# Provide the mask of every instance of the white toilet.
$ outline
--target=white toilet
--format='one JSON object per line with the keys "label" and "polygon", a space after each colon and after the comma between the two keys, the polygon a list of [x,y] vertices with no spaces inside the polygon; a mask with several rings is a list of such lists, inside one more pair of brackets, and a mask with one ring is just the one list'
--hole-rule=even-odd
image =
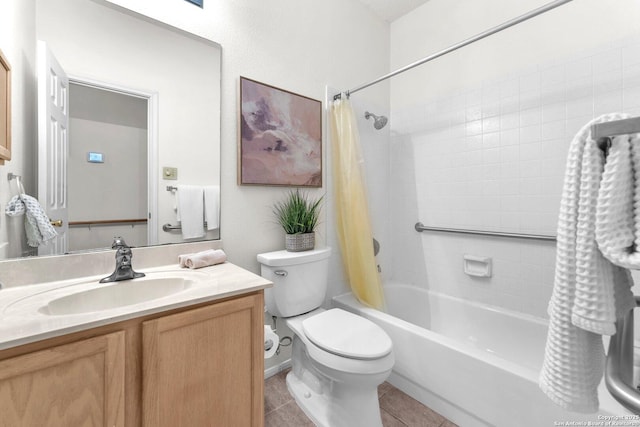
{"label": "white toilet", "polygon": [[324,301],[327,287],[328,265],[331,248],[300,252],[277,251],[258,255],[262,276],[272,281],[274,286],[265,290],[265,301],[267,309],[272,315],[285,318],[288,327],[294,332],[292,352],[292,370],[287,376],[287,386],[299,406],[318,427],[382,427],[377,391],[377,387],[390,375],[394,362],[391,339],[380,327],[367,319],[340,309],[325,310],[319,307]]}

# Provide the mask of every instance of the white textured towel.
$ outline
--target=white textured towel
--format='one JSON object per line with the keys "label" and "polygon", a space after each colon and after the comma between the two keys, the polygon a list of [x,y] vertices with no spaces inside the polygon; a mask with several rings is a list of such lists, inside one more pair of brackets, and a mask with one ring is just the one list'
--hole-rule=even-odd
{"label": "white textured towel", "polygon": [[220,249],[217,250],[211,249],[195,253],[179,255],[179,263],[181,267],[195,269],[213,265],[223,263],[226,261],[226,255],[224,251]]}
{"label": "white textured towel", "polygon": [[596,238],[599,246],[605,257],[615,264],[630,269],[640,269],[640,263],[640,214],[640,134],[633,134],[613,138],[602,179],[598,195],[596,226]]}
{"label": "white textured towel", "polygon": [[[550,322],[543,366],[540,376],[540,387],[554,402],[568,410],[583,412],[595,412],[598,408],[597,387],[602,377],[604,366],[604,351],[601,335],[615,334],[615,321],[619,314],[631,309],[635,304],[630,288],[633,284],[629,271],[614,264],[629,251],[635,249],[629,242],[633,243],[638,230],[631,205],[639,182],[624,159],[634,157],[624,152],[630,150],[627,137],[616,137],[606,162],[603,154],[589,134],[594,123],[623,119],[629,116],[618,114],[609,114],[600,117],[584,126],[573,139],[569,151],[558,224],[556,265],[554,287],[549,307]],[[619,228],[622,223],[627,227]]]}
{"label": "white textured towel", "polygon": [[179,185],[177,193],[177,220],[181,222],[182,235],[183,239],[201,238],[205,236],[204,223],[204,192],[202,186],[183,185]]}
{"label": "white textured towel", "polygon": [[219,228],[219,210],[220,188],[219,186],[204,186],[204,204],[205,218],[207,225],[207,230],[213,230]]}
{"label": "white textured towel", "polygon": [[51,224],[49,219],[45,212],[39,203],[38,200],[26,194],[21,194],[12,198],[6,207],[5,214],[9,216],[18,216],[26,213],[25,228],[27,239],[27,244],[32,247],[37,247],[47,243],[57,236],[57,232]]}

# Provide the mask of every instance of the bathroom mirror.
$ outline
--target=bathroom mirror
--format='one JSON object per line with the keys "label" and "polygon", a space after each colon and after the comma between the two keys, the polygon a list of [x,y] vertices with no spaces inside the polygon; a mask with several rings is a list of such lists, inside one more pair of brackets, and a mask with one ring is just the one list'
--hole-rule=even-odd
{"label": "bathroom mirror", "polygon": [[[110,247],[113,237],[122,235],[131,247],[220,238],[219,227],[210,230],[200,239],[183,240],[176,215],[178,185],[220,186],[220,71],[221,49],[219,45],[101,0],[36,0],[36,38],[43,41],[69,77],[69,155],[65,158],[68,165],[67,186],[61,191],[68,195],[68,252],[76,252]],[[54,188],[50,174],[42,170],[59,168],[41,155],[38,162],[39,187]],[[170,225],[173,229],[163,230],[163,225]],[[20,256],[36,255],[34,251]],[[50,253],[38,249],[40,255]]]}

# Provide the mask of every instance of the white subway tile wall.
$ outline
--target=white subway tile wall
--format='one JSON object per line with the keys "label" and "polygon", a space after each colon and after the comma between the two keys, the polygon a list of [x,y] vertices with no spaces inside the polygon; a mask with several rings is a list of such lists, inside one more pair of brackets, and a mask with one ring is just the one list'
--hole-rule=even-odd
{"label": "white subway tile wall", "polygon": [[[427,225],[433,226],[555,235],[567,153],[570,142],[579,129],[593,118],[605,113],[618,112],[640,115],[640,38],[633,38],[551,63],[541,65],[506,76],[417,105],[392,111],[393,144],[412,144],[412,150],[401,151],[413,155],[418,219]],[[438,291],[544,317],[553,284],[555,246],[551,243],[444,235],[435,233],[422,233],[426,282],[416,276],[408,278],[410,282]],[[470,278],[462,272],[462,257],[465,253],[493,257],[495,275],[489,279]],[[392,155],[392,175],[406,173],[406,161]],[[403,170],[393,170],[394,165],[402,165]],[[406,214],[396,211],[399,220]]]}

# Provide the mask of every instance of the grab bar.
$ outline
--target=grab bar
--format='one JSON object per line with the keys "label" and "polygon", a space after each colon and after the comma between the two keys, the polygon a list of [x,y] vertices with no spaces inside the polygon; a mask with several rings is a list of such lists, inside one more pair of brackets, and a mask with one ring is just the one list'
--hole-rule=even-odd
{"label": "grab bar", "polygon": [[94,226],[102,226],[125,225],[130,225],[133,227],[137,224],[145,224],[149,221],[145,218],[139,218],[134,219],[123,219],[101,220],[73,221],[68,222],[70,227],[82,227],[86,226],[90,228]]}
{"label": "grab bar", "polygon": [[[633,374],[634,342],[634,314],[632,309],[616,322],[616,334],[611,337],[606,361],[605,372],[605,383],[610,393],[617,401],[636,415],[640,414],[640,391],[631,385]],[[640,297],[635,296],[636,306],[640,306]]]}
{"label": "grab bar", "polygon": [[[173,225],[169,223],[162,225],[162,228],[164,232],[168,232],[180,230],[182,229],[181,225]],[[208,227],[207,226],[207,224],[206,220],[203,224],[204,228]]]}
{"label": "grab bar", "polygon": [[448,228],[424,226],[421,222],[415,223],[415,230],[419,232],[428,231],[476,235],[511,238],[526,239],[549,241],[556,241],[556,237],[549,235],[526,234],[520,233],[515,233],[499,232],[464,229]]}

